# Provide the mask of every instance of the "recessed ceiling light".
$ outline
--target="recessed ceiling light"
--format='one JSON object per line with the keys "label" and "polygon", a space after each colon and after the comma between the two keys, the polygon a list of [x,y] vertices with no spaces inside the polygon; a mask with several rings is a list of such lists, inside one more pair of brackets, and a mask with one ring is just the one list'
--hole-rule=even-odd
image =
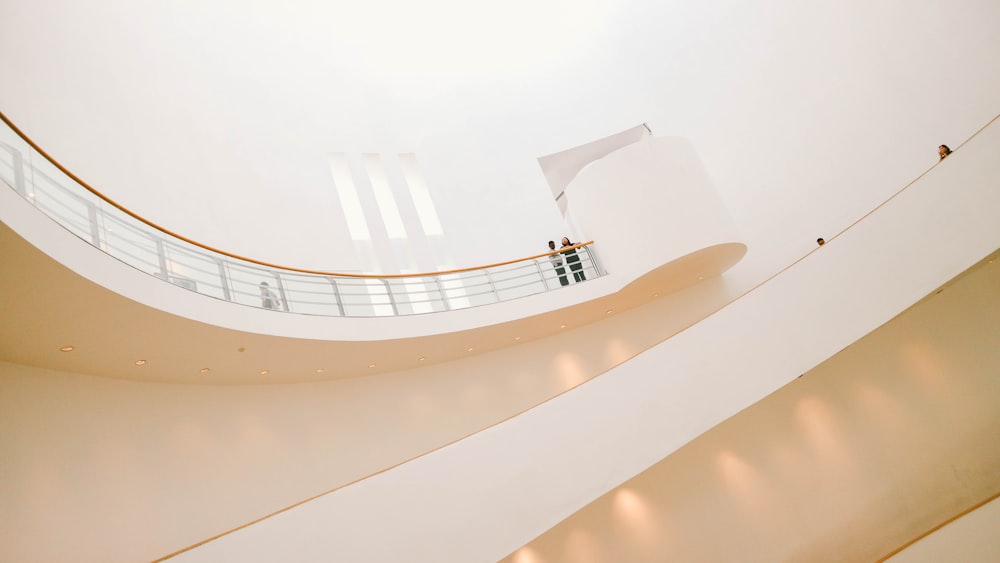
{"label": "recessed ceiling light", "polygon": [[422,356],[419,359],[419,361],[425,361],[426,358]]}
{"label": "recessed ceiling light", "polygon": [[374,363],[372,363],[367,366],[370,368],[375,368],[376,366],[376,364]]}
{"label": "recessed ceiling light", "polygon": [[471,347],[467,348],[468,353],[469,352],[471,352],[475,349]]}
{"label": "recessed ceiling light", "polygon": [[654,297],[658,297],[659,296],[659,292],[656,292],[652,293],[653,298]]}
{"label": "recessed ceiling light", "polygon": [[609,315],[613,313],[613,311],[612,309],[609,309],[606,311],[606,315]]}
{"label": "recessed ceiling light", "polygon": [[138,366],[142,366],[146,364],[147,362],[146,360],[142,359],[138,360],[137,359],[134,363]]}
{"label": "recessed ceiling light", "polygon": [[206,373],[210,371],[210,368],[206,368],[201,368],[199,371],[199,373]]}
{"label": "recessed ceiling light", "polygon": [[704,278],[703,276],[699,276],[698,279],[699,280],[703,280]]}
{"label": "recessed ceiling light", "polygon": [[325,371],[325,369],[320,368],[315,370],[315,373],[319,374],[320,373],[324,373]]}
{"label": "recessed ceiling light", "polygon": [[516,341],[520,341],[521,339],[521,337],[519,336],[517,336],[513,339]]}
{"label": "recessed ceiling light", "polygon": [[65,352],[71,352],[75,350],[74,346],[64,346],[60,348],[60,351]]}
{"label": "recessed ceiling light", "polygon": [[560,329],[564,329],[568,326],[565,324],[561,324],[560,327]]}
{"label": "recessed ceiling light", "polygon": [[258,373],[261,375],[267,375],[269,374],[269,370],[262,370]]}

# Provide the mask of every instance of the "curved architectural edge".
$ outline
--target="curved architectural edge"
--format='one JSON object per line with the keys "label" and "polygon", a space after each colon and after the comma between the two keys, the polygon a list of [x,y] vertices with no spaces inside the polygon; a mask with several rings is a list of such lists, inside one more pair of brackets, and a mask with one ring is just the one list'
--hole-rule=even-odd
{"label": "curved architectural edge", "polygon": [[[803,375],[701,435],[646,470],[592,502],[504,559],[502,563],[576,563],[580,561],[880,561],[895,547],[909,544],[963,509],[967,512],[984,498],[994,498],[1000,488],[1000,382],[995,373],[1000,361],[1000,278],[1000,250],[948,282],[944,286]],[[939,552],[931,561],[987,561]],[[726,541],[718,542],[719,530],[725,529]]]}
{"label": "curved architectural edge", "polygon": [[496,561],[592,500],[646,468],[710,428],[777,389],[893,317],[1000,246],[1000,232],[994,219],[1000,211],[1000,162],[995,158],[1000,141],[1000,128],[992,127],[955,156],[825,247],[711,317],[593,381],[489,430],[177,556],[181,561],[212,561],[230,558],[257,562],[281,557],[299,560],[440,561]]}
{"label": "curved architectural edge", "polygon": [[[201,322],[240,331],[292,338],[364,342],[396,340],[446,334],[503,324],[574,307],[582,303],[615,296],[620,290],[640,277],[614,272],[585,284],[496,304],[440,313],[395,317],[350,318],[275,313],[237,305],[178,288],[121,263],[67,232],[8,188],[0,192],[0,220],[28,242],[79,275],[130,299],[169,313]],[[684,281],[668,280],[670,286],[681,286],[692,280],[717,276],[734,263],[730,256],[717,261],[707,259],[694,264],[689,259],[682,262],[699,268],[678,273]],[[679,259],[702,249],[690,246],[677,252],[673,259]],[[637,301],[622,300],[614,305],[622,310],[648,300]],[[731,241],[723,239],[697,241],[706,248]]]}

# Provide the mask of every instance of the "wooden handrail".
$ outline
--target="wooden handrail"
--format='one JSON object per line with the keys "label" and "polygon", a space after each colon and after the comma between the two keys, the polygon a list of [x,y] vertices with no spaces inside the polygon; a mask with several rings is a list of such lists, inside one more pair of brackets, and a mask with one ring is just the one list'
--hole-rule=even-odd
{"label": "wooden handrail", "polygon": [[126,208],[97,190],[77,176],[51,156],[14,124],[1,110],[0,119],[35,151],[68,177],[98,198],[132,218],[164,234],[210,252],[246,262],[279,270],[326,276],[372,279],[391,279],[425,277],[482,270],[540,258],[572,249],[580,248],[593,244],[593,241],[577,244],[568,248],[517,259],[473,267],[411,274],[370,274],[342,273],[285,266],[267,262],[231,253],[191,239],[174,232],[151,221]]}

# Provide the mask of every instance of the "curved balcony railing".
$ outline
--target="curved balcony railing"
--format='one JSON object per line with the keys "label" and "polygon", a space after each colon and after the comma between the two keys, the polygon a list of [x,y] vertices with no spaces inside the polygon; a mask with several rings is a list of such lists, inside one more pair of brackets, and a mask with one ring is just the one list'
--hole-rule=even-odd
{"label": "curved balcony railing", "polygon": [[180,236],[145,219],[102,195],[53,160],[0,112],[0,180],[57,223],[92,246],[140,271],[188,290],[233,303],[302,314],[355,317],[392,316],[448,311],[516,299],[602,276],[603,271],[592,249],[592,242],[575,245],[567,255],[558,251],[480,267],[416,274],[378,275],[346,274],[285,267],[231,254]]}

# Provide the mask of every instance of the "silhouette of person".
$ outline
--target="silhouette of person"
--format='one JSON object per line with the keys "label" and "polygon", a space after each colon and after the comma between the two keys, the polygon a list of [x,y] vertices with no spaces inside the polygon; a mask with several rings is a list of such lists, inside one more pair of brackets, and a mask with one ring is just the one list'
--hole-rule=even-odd
{"label": "silhouette of person", "polygon": [[261,282],[259,286],[260,290],[261,306],[266,309],[276,310],[279,306],[279,301],[277,296],[269,288],[269,284],[266,282]]}
{"label": "silhouette of person", "polygon": [[[560,253],[549,254],[549,259],[556,272],[559,277],[560,284],[566,287],[569,283],[563,263],[563,258]],[[554,251],[556,249],[555,242],[550,240],[548,244],[549,249]]]}
{"label": "silhouette of person", "polygon": [[826,242],[823,237],[819,238],[816,241],[819,246],[823,246]]}
{"label": "silhouette of person", "polygon": [[943,144],[939,146],[938,152],[939,156],[939,160],[943,160],[952,153],[951,149],[946,145]]}
{"label": "silhouette of person", "polygon": [[[573,274],[575,282],[580,282],[586,280],[582,265],[580,262],[580,257],[576,255],[576,250],[572,248],[569,249],[562,252],[566,256],[565,260]],[[562,237],[562,248],[571,247],[575,245],[566,237]]]}

